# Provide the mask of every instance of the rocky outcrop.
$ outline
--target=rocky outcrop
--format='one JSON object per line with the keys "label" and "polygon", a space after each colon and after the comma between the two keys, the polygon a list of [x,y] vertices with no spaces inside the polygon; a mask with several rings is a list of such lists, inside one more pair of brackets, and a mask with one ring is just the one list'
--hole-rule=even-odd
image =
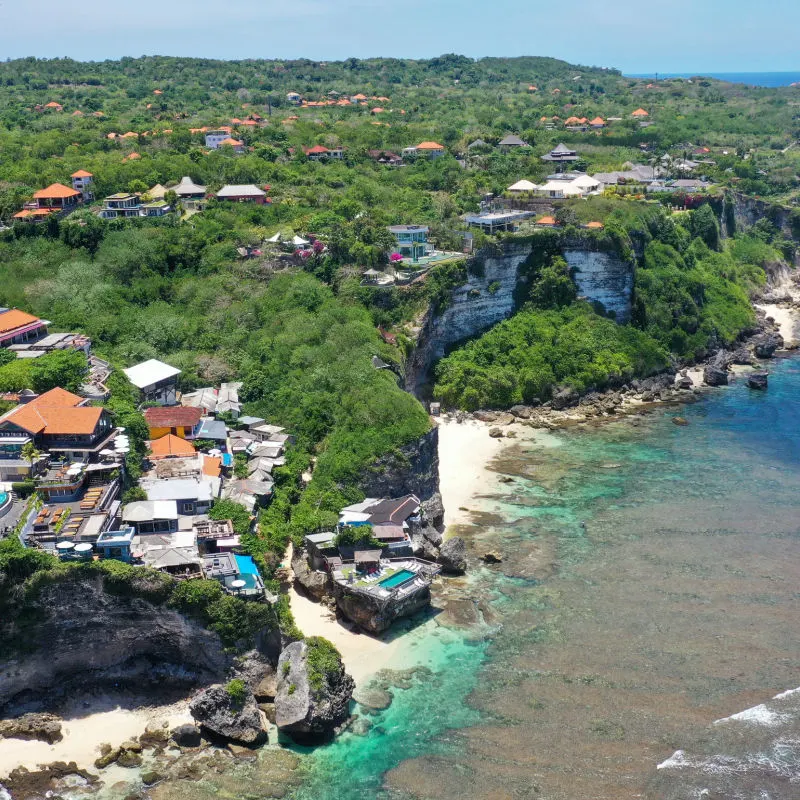
{"label": "rocky outcrop", "polygon": [[414,494],[422,500],[429,499],[438,492],[438,428],[434,425],[428,433],[396,451],[384,455],[361,474],[358,487],[369,498],[398,497],[408,494]]}
{"label": "rocky outcrop", "polygon": [[766,390],[768,387],[768,377],[767,373],[753,373],[747,376],[747,381],[748,387],[758,390]]}
{"label": "rocky outcrop", "polygon": [[322,600],[332,594],[332,582],[330,576],[327,572],[312,569],[308,562],[307,552],[301,548],[293,548],[291,565],[295,581],[302,587],[306,594],[318,601]]}
{"label": "rocky outcrop", "polygon": [[466,557],[467,553],[466,542],[460,537],[456,536],[446,540],[440,549],[438,561],[444,571],[453,574],[462,574],[466,571],[467,565]]}
{"label": "rocky outcrop", "polygon": [[[394,593],[387,598],[380,598],[370,593],[335,584],[335,593],[337,606],[343,615],[365,631],[376,635],[388,629],[396,620],[414,615],[428,607],[431,599],[430,586],[419,586],[415,591],[398,596]],[[438,550],[424,551],[428,558],[438,557]]]}
{"label": "rocky outcrop", "polygon": [[572,273],[580,295],[593,302],[601,303],[607,313],[612,314],[617,321],[624,324],[630,320],[631,310],[631,300],[634,283],[634,263],[622,260],[617,253],[612,252],[588,250],[585,245],[579,248],[564,247],[562,253]]}
{"label": "rocky outcrop", "polygon": [[243,681],[259,702],[274,699],[277,691],[277,676],[274,664],[260,652],[254,650],[245,654],[238,659],[231,674],[235,678]]}
{"label": "rocky outcrop", "polygon": [[[312,742],[326,739],[349,718],[354,681],[346,672],[340,658],[330,643],[313,638],[292,643],[281,654],[278,666],[278,690],[275,700],[275,717],[278,728],[300,742]],[[309,656],[315,650],[320,657],[309,660]]]}
{"label": "rocky outcrop", "polygon": [[178,726],[171,731],[171,737],[177,746],[184,748],[195,748],[200,746],[202,742],[202,738],[201,731],[199,727],[190,723],[186,723]]}
{"label": "rocky outcrop", "polygon": [[725,369],[719,367],[708,363],[703,370],[703,378],[705,383],[709,386],[724,386],[728,385],[728,375]]}
{"label": "rocky outcrop", "polygon": [[53,744],[63,739],[61,719],[54,715],[47,713],[29,713],[14,719],[0,720],[0,738],[13,738],[27,740],[38,740]]}
{"label": "rocky outcrop", "polygon": [[213,737],[250,746],[262,744],[266,741],[266,732],[261,714],[252,692],[248,688],[241,699],[227,687],[218,684],[207,688],[191,701],[189,708],[193,718],[197,721],[204,733]]}
{"label": "rocky outcrop", "polygon": [[37,617],[37,625],[30,626],[25,654],[0,663],[0,709],[12,701],[31,701],[45,706],[50,697],[68,696],[97,684],[142,690],[148,687],[184,689],[220,681],[230,663],[218,635],[165,606],[157,606],[139,598],[114,595],[104,590],[99,577],[46,585],[32,604],[31,613]]}
{"label": "rocky outcrop", "polygon": [[755,339],[753,343],[754,354],[759,358],[766,359],[772,358],[776,351],[783,348],[784,344],[783,337],[778,333],[767,333]]}

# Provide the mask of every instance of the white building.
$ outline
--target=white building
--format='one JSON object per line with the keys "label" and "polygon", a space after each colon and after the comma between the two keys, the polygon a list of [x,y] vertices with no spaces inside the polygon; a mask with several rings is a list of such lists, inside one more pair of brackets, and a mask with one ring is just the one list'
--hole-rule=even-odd
{"label": "white building", "polygon": [[157,403],[161,405],[175,405],[177,401],[177,376],[181,374],[180,370],[156,359],[150,359],[123,371],[133,385],[141,391],[145,401]]}

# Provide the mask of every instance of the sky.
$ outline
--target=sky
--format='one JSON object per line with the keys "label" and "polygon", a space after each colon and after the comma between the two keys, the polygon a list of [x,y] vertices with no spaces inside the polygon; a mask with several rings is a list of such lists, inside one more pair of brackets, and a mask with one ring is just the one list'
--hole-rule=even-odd
{"label": "sky", "polygon": [[800,70],[800,54],[796,42],[800,24],[799,0],[673,0],[657,4],[634,0],[572,0],[568,4],[545,0],[136,0],[133,4],[111,0],[40,0],[26,3],[0,0],[0,58],[67,56],[87,61],[153,54],[218,58],[308,58],[319,61],[380,56],[426,58],[453,52],[473,57],[533,55],[550,56],[586,66],[616,67],[627,73],[782,71]]}

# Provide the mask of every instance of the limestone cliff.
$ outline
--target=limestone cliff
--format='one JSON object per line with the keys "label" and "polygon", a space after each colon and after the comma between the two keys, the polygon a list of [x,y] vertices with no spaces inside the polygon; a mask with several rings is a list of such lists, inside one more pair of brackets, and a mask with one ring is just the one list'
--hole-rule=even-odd
{"label": "limestone cliff", "polygon": [[[527,295],[526,284],[530,279],[525,266],[536,245],[535,240],[510,238],[498,245],[493,245],[478,252],[468,266],[466,282],[452,291],[447,301],[438,309],[429,309],[422,320],[417,337],[417,346],[407,361],[405,371],[405,388],[420,397],[428,396],[431,382],[431,371],[437,362],[456,345],[483,333],[499,322],[513,315]],[[599,302],[622,323],[627,322],[630,316],[635,264],[622,259],[616,252],[600,247],[596,241],[587,237],[573,236],[562,241],[561,252],[573,272],[580,295],[591,301]]]}
{"label": "limestone cliff", "polygon": [[221,680],[230,663],[218,636],[168,608],[155,606],[141,599],[117,596],[104,591],[99,579],[54,584],[43,589],[35,602],[36,624],[31,626],[24,654],[0,663],[0,709],[12,702],[31,700],[46,703],[48,697],[65,696],[82,689],[98,686],[145,689],[151,686],[182,688]]}

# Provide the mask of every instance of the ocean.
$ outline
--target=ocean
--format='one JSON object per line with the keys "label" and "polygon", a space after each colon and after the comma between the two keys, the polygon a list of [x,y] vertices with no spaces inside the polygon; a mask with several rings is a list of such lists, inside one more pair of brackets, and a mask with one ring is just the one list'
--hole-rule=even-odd
{"label": "ocean", "polygon": [[795,83],[800,83],[800,70],[791,72],[733,72],[727,73],[721,72],[671,73],[659,73],[633,74],[627,77],[640,78],[658,79],[673,78],[683,78],[708,77],[733,83],[742,83],[750,86],[770,88],[785,87]]}
{"label": "ocean", "polygon": [[[428,671],[400,682],[389,709],[364,714],[370,729],[347,734],[304,758],[304,783],[290,795],[297,800],[354,800],[358,798],[498,798],[545,797],[549,800],[712,797],[796,799],[800,777],[800,692],[758,710],[772,696],[799,685],[800,538],[800,360],[775,361],[767,393],[754,393],[741,381],[678,410],[668,407],[636,419],[537,436],[507,450],[494,466],[505,482],[493,482],[475,505],[476,524],[462,529],[476,552],[499,550],[503,563],[481,568],[436,603],[446,610],[412,631],[408,646],[422,654]],[[732,721],[724,719],[754,706],[757,710]],[[677,412],[689,421],[685,427],[672,423]]]}

